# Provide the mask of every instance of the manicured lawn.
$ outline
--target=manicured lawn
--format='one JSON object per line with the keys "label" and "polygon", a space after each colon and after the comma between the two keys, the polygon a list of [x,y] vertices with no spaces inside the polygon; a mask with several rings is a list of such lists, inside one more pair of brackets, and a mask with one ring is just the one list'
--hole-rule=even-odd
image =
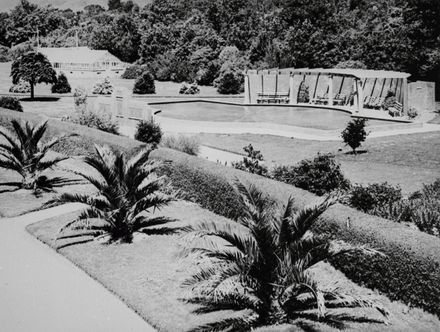
{"label": "manicured lawn", "polygon": [[[180,287],[181,282],[187,277],[196,262],[190,259],[179,258],[180,249],[183,242],[179,235],[172,236],[154,236],[136,237],[133,244],[123,244],[105,245],[94,242],[67,247],[59,250],[59,253],[65,256],[122,299],[146,320],[160,331],[184,331],[203,323],[214,321],[222,317],[228,317],[232,314],[227,311],[196,316],[192,312],[197,306],[187,304],[179,300],[186,295],[186,290]],[[440,330],[439,319],[418,309],[411,309],[400,303],[390,301],[385,297],[354,284],[337,271],[327,264],[322,264],[314,269],[319,283],[325,284],[337,280],[339,286],[357,293],[370,294],[391,311],[390,325],[376,324],[351,324],[348,331],[381,331],[385,329],[392,331],[412,330],[427,331]],[[227,220],[191,203],[179,201],[157,213],[180,220],[180,225],[195,223],[202,220]],[[73,219],[76,215],[69,215],[40,222],[29,226],[27,231],[54,248],[60,244],[54,241],[61,226]],[[375,311],[367,310],[367,316],[371,318],[381,318]],[[283,327],[275,327],[270,331],[284,331]],[[349,311],[353,313],[363,315],[363,311]],[[329,328],[323,328],[322,331],[335,331]]]}
{"label": "manicured lawn", "polygon": [[[20,215],[40,208],[46,202],[51,199],[54,195],[66,192],[79,193],[90,192],[93,187],[88,184],[78,184],[70,185],[59,188],[55,188],[55,192],[44,192],[40,195],[36,196],[29,190],[22,189],[18,190],[15,186],[5,185],[5,183],[12,182],[21,181],[21,177],[15,172],[4,169],[0,169],[0,217],[10,217]],[[62,162],[54,170],[50,170],[44,173],[50,177],[57,177],[55,176],[65,177],[71,179],[81,179],[81,178],[71,173],[64,170],[64,168],[77,169],[83,166],[76,160],[67,160]]]}
{"label": "manicured lawn", "polygon": [[367,139],[361,149],[368,152],[354,156],[346,153],[350,151],[342,142],[305,140],[267,135],[244,134],[240,135],[208,134],[198,134],[201,144],[233,152],[243,153],[242,148],[250,143],[257,149],[261,151],[268,165],[283,164],[294,164],[305,158],[311,158],[318,153],[334,153],[347,177],[353,182],[363,184],[387,181],[395,185],[400,185],[404,192],[408,193],[420,189],[422,183],[430,183],[440,176],[440,132],[401,135]]}

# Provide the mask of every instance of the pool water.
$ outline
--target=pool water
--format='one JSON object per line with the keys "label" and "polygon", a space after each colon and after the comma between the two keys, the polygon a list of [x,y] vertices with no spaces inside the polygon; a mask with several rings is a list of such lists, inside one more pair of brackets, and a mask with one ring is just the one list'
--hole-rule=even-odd
{"label": "pool water", "polygon": [[293,126],[328,130],[343,129],[350,120],[350,114],[342,111],[333,110],[318,108],[275,106],[243,106],[202,102],[187,102],[183,103],[167,103],[152,105],[153,108],[161,110],[160,116],[183,120],[202,121],[235,122],[256,122],[273,123]]}

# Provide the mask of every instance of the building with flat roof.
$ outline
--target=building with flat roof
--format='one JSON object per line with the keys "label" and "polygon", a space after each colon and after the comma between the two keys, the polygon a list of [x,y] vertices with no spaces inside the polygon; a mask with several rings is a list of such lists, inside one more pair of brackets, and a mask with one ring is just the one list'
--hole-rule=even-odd
{"label": "building with flat roof", "polygon": [[69,76],[85,76],[87,77],[100,75],[103,76],[115,77],[123,74],[127,64],[123,62],[106,50],[93,50],[87,47],[62,47],[58,48],[52,47],[42,47],[37,50],[44,54],[58,73],[62,72]]}

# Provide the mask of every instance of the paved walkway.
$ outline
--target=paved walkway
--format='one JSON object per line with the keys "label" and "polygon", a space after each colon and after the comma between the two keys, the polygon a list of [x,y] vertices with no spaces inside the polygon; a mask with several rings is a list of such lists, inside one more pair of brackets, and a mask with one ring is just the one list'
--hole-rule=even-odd
{"label": "paved walkway", "polygon": [[64,213],[72,212],[81,207],[77,203],[28,214],[20,217],[5,219],[0,219],[0,331],[11,332],[57,332],[61,331],[84,332],[136,331],[149,332],[155,330],[130,309],[125,304],[65,258],[43,244],[26,232],[25,227],[29,224]]}

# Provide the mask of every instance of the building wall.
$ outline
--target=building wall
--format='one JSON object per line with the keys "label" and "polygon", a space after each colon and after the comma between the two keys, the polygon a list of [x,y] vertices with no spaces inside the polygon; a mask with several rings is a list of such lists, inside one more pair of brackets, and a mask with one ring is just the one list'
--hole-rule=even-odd
{"label": "building wall", "polygon": [[435,96],[435,82],[417,81],[408,84],[409,96],[409,106],[421,110],[430,110],[432,111],[436,109]]}

